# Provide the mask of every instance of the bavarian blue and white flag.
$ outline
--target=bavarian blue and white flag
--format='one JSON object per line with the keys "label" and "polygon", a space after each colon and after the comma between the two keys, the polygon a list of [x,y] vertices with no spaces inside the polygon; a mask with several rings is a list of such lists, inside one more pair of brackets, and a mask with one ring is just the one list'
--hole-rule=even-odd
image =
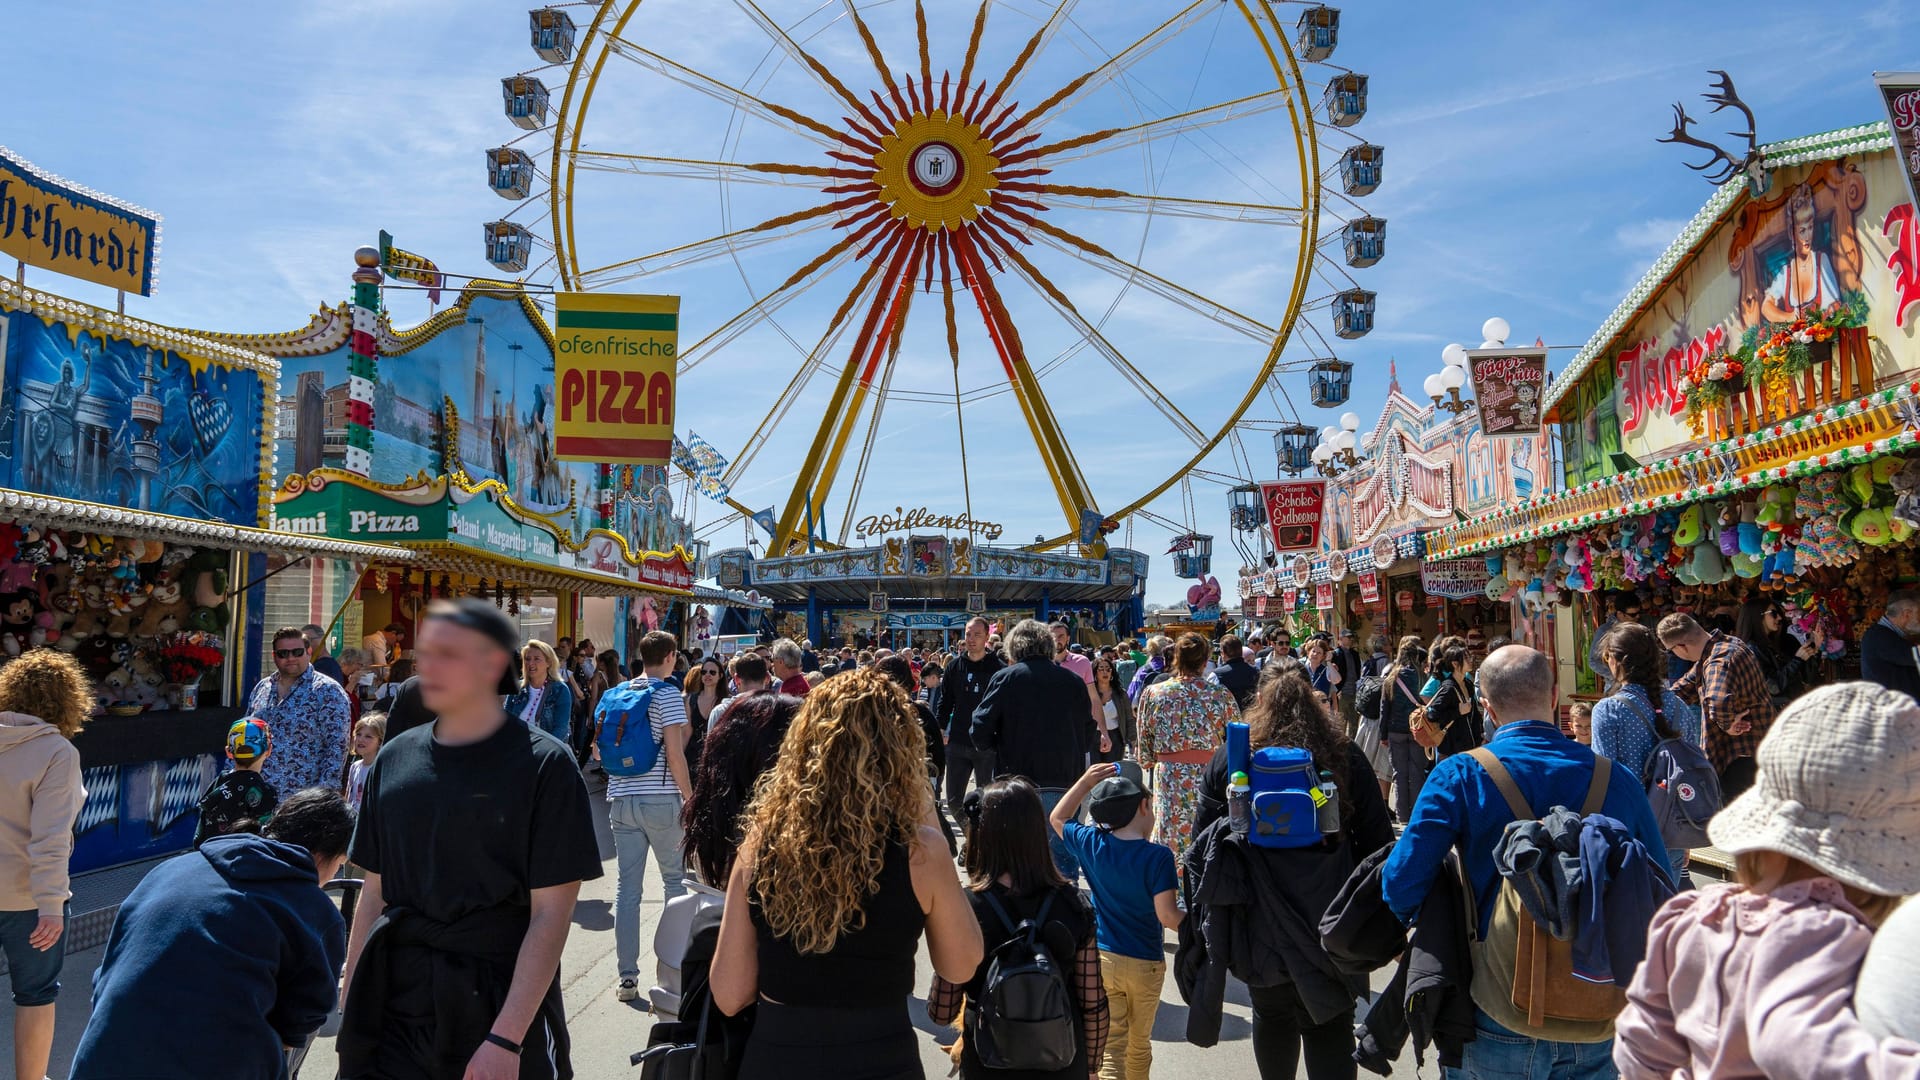
{"label": "bavarian blue and white flag", "polygon": [[683,443],[677,435],[673,437],[672,456],[673,463],[694,480],[696,488],[704,495],[716,501],[724,502],[730,496],[730,489],[721,479],[728,462],[714,447],[691,430],[687,441]]}

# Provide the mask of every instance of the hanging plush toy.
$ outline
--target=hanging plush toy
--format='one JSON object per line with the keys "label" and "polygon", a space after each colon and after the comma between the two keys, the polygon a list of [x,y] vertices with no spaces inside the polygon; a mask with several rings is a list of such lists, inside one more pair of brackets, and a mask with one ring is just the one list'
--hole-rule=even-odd
{"label": "hanging plush toy", "polygon": [[1703,519],[1700,505],[1696,503],[1687,506],[1679,511],[1678,518],[1672,537],[1672,543],[1677,547],[1690,548],[1699,543],[1703,537]]}
{"label": "hanging plush toy", "polygon": [[1715,513],[1718,546],[1723,556],[1731,557],[1740,551],[1739,512],[1734,503],[1730,501],[1719,504]]}

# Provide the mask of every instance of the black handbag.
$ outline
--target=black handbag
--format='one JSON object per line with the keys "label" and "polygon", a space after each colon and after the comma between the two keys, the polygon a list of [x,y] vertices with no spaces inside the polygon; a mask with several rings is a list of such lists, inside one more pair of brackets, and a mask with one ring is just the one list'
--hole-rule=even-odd
{"label": "black handbag", "polygon": [[[631,1056],[629,1064],[641,1067],[640,1080],[716,1080],[725,1072],[718,1059],[725,1057],[708,1044],[709,1018],[713,1006],[709,999],[701,1009],[697,1023],[676,1022],[656,1024],[651,1034],[648,1048]],[[689,1035],[693,1036],[691,1042],[681,1041]]]}

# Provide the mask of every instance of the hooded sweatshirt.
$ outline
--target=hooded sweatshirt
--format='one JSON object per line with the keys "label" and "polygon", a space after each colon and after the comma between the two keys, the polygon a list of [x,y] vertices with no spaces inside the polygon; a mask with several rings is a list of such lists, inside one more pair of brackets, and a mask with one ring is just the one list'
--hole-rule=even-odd
{"label": "hooded sweatshirt", "polygon": [[211,838],[199,850],[174,857],[151,871],[121,906],[94,982],[93,1011],[75,1057],[72,1080],[205,1080],[279,1080],[287,1075],[284,1046],[302,1047],[333,1010],[345,946],[345,925],[337,907],[319,887],[315,863],[304,849],[250,833]]}
{"label": "hooded sweatshirt", "polygon": [[31,715],[0,711],[0,912],[36,911],[43,916],[60,916],[69,897],[68,863],[73,844],[73,826],[84,801],[79,753],[70,740],[62,736],[57,728]]}

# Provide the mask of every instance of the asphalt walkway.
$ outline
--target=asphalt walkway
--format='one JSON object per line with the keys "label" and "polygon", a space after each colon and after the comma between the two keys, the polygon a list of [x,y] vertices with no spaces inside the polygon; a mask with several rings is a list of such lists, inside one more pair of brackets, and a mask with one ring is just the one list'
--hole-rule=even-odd
{"label": "asphalt walkway", "polygon": [[[644,1047],[651,1020],[641,1002],[621,1003],[613,997],[617,977],[613,935],[614,865],[603,800],[596,795],[597,822],[607,874],[583,887],[561,967],[576,1073],[580,1080],[631,1080],[639,1074],[628,1063],[630,1055]],[[1244,986],[1230,985],[1219,1045],[1209,1049],[1194,1048],[1183,1041],[1187,1012],[1169,976],[1155,1026],[1155,1076],[1172,1080],[1249,1080],[1258,1076],[1252,1060],[1249,1001]],[[50,1076],[65,1077],[87,1019],[89,977],[101,960],[103,948],[98,946],[67,956],[58,1006],[56,1043]],[[947,1077],[951,1064],[943,1048],[955,1034],[926,1020],[923,998],[917,997],[911,1006],[916,1025],[924,1034],[922,1057],[929,1078]],[[318,1040],[299,1073],[300,1080],[330,1080],[336,1063],[330,1040]],[[649,944],[662,909],[658,878],[651,865],[642,908],[642,941]],[[0,1061],[11,1061],[11,1023],[0,1021]],[[1395,1070],[1394,1078],[1416,1077],[1410,1052]],[[923,949],[917,987],[929,986],[932,970]],[[643,971],[651,972],[651,959],[643,956]],[[1427,1072],[1435,1071],[1430,1057]]]}

